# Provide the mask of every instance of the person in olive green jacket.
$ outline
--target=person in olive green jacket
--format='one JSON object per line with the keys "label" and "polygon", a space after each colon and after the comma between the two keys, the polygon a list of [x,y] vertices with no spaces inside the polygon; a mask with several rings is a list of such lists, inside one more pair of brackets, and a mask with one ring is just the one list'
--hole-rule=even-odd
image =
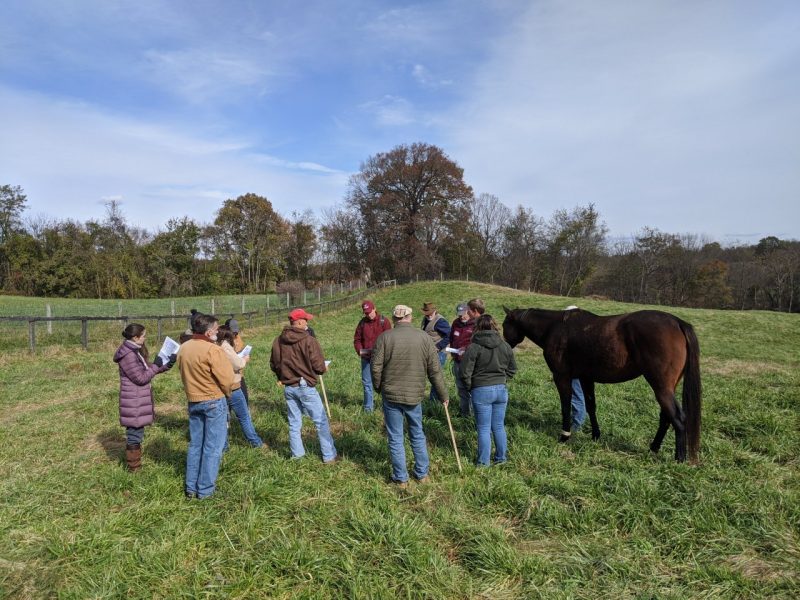
{"label": "person in olive green jacket", "polygon": [[504,421],[508,400],[507,380],[513,377],[517,369],[512,349],[499,334],[497,323],[488,313],[477,318],[470,345],[462,357],[460,372],[464,386],[470,391],[475,416],[478,444],[476,465],[488,467],[491,448],[491,439],[494,438],[495,448],[495,464],[507,461],[507,438],[504,426]]}
{"label": "person in olive green jacket", "polygon": [[394,328],[383,333],[376,340],[371,359],[371,375],[374,389],[382,394],[382,402],[392,468],[392,481],[402,487],[406,487],[409,476],[406,464],[403,429],[405,420],[408,424],[408,434],[415,461],[413,475],[419,482],[428,480],[429,461],[424,433],[422,427],[422,401],[425,395],[426,379],[430,381],[445,407],[449,401],[448,393],[443,378],[437,349],[430,336],[412,324],[412,308],[398,304],[393,311]]}

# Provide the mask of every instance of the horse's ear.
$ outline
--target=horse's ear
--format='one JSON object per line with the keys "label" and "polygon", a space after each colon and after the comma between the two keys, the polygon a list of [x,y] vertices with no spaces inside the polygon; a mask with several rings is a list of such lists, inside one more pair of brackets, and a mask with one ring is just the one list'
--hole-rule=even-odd
{"label": "horse's ear", "polygon": [[513,318],[513,316],[512,311],[508,309],[504,304],[502,307],[504,311],[508,317]]}

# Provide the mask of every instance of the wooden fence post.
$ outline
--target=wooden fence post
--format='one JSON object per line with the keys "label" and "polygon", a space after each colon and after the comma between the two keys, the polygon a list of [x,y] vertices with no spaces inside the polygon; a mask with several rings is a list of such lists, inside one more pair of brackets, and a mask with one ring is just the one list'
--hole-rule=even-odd
{"label": "wooden fence post", "polygon": [[251,328],[252,326],[252,313],[248,313],[247,318],[248,316],[248,327]]}
{"label": "wooden fence post", "polygon": [[[82,345],[84,350],[88,350],[88,323],[86,319],[81,319],[81,339]],[[127,319],[126,321],[126,327],[127,325]]]}
{"label": "wooden fence post", "polygon": [[162,338],[162,319],[159,317],[157,320],[157,339],[159,343],[161,342]]}
{"label": "wooden fence post", "polygon": [[[51,305],[48,303],[46,307],[46,315],[48,319],[53,316],[52,315]],[[48,320],[47,325],[47,331],[48,335],[52,335],[52,321]]]}
{"label": "wooden fence post", "polygon": [[35,321],[29,320],[28,322],[29,344],[29,348],[31,353],[35,352],[35,344],[36,346],[35,337]]}

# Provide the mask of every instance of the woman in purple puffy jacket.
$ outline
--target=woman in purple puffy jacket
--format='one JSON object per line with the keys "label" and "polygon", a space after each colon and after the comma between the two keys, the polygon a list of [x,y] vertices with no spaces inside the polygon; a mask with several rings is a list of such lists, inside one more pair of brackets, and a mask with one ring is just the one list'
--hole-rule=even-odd
{"label": "woman in purple puffy jacket", "polygon": [[168,370],[174,365],[175,355],[170,356],[169,361],[163,365],[161,358],[157,357],[154,365],[148,362],[148,351],[145,343],[146,331],[143,325],[132,323],[127,326],[122,334],[125,340],[117,350],[113,360],[119,365],[120,383],[120,424],[126,428],[126,459],[128,468],[133,472],[141,468],[141,445],[144,433],[144,427],[153,423],[155,413],[151,385],[152,378],[157,374]]}

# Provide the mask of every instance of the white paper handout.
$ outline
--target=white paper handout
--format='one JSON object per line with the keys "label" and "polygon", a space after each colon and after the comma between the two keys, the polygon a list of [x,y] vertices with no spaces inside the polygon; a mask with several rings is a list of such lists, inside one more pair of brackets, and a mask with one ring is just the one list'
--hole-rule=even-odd
{"label": "white paper handout", "polygon": [[250,355],[252,349],[252,345],[247,345],[237,354],[242,358],[243,358]]}
{"label": "white paper handout", "polygon": [[164,340],[161,348],[158,353],[158,356],[162,358],[162,363],[165,364],[168,362],[169,358],[172,354],[176,354],[179,350],[180,346],[178,343],[168,336]]}
{"label": "white paper handout", "polygon": [[454,348],[448,346],[445,349],[446,352],[454,354],[461,354],[463,350]]}
{"label": "white paper handout", "polygon": [[327,370],[327,368],[328,368],[332,361],[333,360],[325,360],[324,362]]}

